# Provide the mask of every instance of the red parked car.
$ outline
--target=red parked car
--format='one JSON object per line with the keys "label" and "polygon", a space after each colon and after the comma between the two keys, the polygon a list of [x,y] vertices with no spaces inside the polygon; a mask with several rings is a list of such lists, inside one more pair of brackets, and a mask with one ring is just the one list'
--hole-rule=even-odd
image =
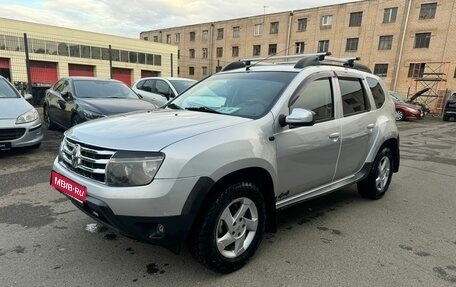
{"label": "red parked car", "polygon": [[401,97],[398,93],[389,91],[389,93],[391,97],[395,103],[396,115],[396,120],[398,121],[414,119],[422,119],[424,116],[424,112],[421,106],[412,104],[411,103],[407,103],[407,100]]}

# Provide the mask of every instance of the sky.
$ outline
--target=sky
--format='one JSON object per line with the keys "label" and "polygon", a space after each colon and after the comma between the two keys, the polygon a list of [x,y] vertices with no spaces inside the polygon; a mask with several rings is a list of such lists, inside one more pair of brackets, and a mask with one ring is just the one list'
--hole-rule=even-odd
{"label": "sky", "polygon": [[0,0],[0,17],[57,26],[134,38],[139,38],[140,32],[151,30],[237,18],[286,11],[357,1],[355,0],[75,0]]}

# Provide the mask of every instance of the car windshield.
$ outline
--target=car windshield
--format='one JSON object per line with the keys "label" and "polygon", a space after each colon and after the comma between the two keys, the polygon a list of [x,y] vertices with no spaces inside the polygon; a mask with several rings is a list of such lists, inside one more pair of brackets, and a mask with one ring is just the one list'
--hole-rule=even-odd
{"label": "car windshield", "polygon": [[6,80],[2,79],[0,79],[0,98],[20,98],[20,96],[10,85]]}
{"label": "car windshield", "polygon": [[259,118],[269,111],[287,86],[296,75],[296,72],[248,72],[244,72],[221,74],[216,74],[193,86],[183,94],[175,99],[168,106],[171,108],[179,108],[199,111],[204,112],[210,112],[252,118]]}
{"label": "car windshield", "polygon": [[107,81],[101,81],[79,80],[75,80],[74,82],[75,96],[81,98],[123,98],[138,99],[139,97],[129,88],[124,84],[119,82]]}
{"label": "car windshield", "polygon": [[391,92],[389,93],[390,95],[393,100],[393,101],[401,103],[406,103],[407,101],[407,100],[397,93],[395,92]]}
{"label": "car windshield", "polygon": [[178,94],[180,94],[191,86],[196,83],[196,81],[186,80],[169,80],[169,81],[176,90]]}

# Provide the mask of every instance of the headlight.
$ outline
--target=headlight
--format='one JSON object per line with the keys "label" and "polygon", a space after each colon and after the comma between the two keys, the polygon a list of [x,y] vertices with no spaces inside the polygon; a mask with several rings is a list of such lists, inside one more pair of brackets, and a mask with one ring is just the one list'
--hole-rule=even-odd
{"label": "headlight", "polygon": [[106,116],[105,115],[98,113],[86,110],[83,110],[82,112],[85,118],[88,119],[94,119],[102,117]]}
{"label": "headlight", "polygon": [[110,159],[106,167],[106,184],[110,186],[121,187],[147,185],[152,181],[160,166],[164,158],[164,154],[156,152],[132,152],[118,151]]}
{"label": "headlight", "polygon": [[16,124],[20,124],[32,122],[38,119],[39,117],[39,115],[37,111],[34,108],[19,116],[16,121]]}

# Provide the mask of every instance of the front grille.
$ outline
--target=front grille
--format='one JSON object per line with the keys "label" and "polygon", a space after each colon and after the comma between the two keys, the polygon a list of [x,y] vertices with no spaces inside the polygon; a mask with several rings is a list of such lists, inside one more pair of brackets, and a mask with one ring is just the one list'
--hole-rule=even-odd
{"label": "front grille", "polygon": [[106,166],[110,159],[116,151],[97,147],[81,143],[68,138],[65,138],[62,144],[61,159],[67,168],[87,178],[100,182],[105,182],[105,172]]}
{"label": "front grille", "polygon": [[17,139],[23,136],[26,130],[25,128],[12,128],[8,129],[0,129],[0,141],[13,140]]}

